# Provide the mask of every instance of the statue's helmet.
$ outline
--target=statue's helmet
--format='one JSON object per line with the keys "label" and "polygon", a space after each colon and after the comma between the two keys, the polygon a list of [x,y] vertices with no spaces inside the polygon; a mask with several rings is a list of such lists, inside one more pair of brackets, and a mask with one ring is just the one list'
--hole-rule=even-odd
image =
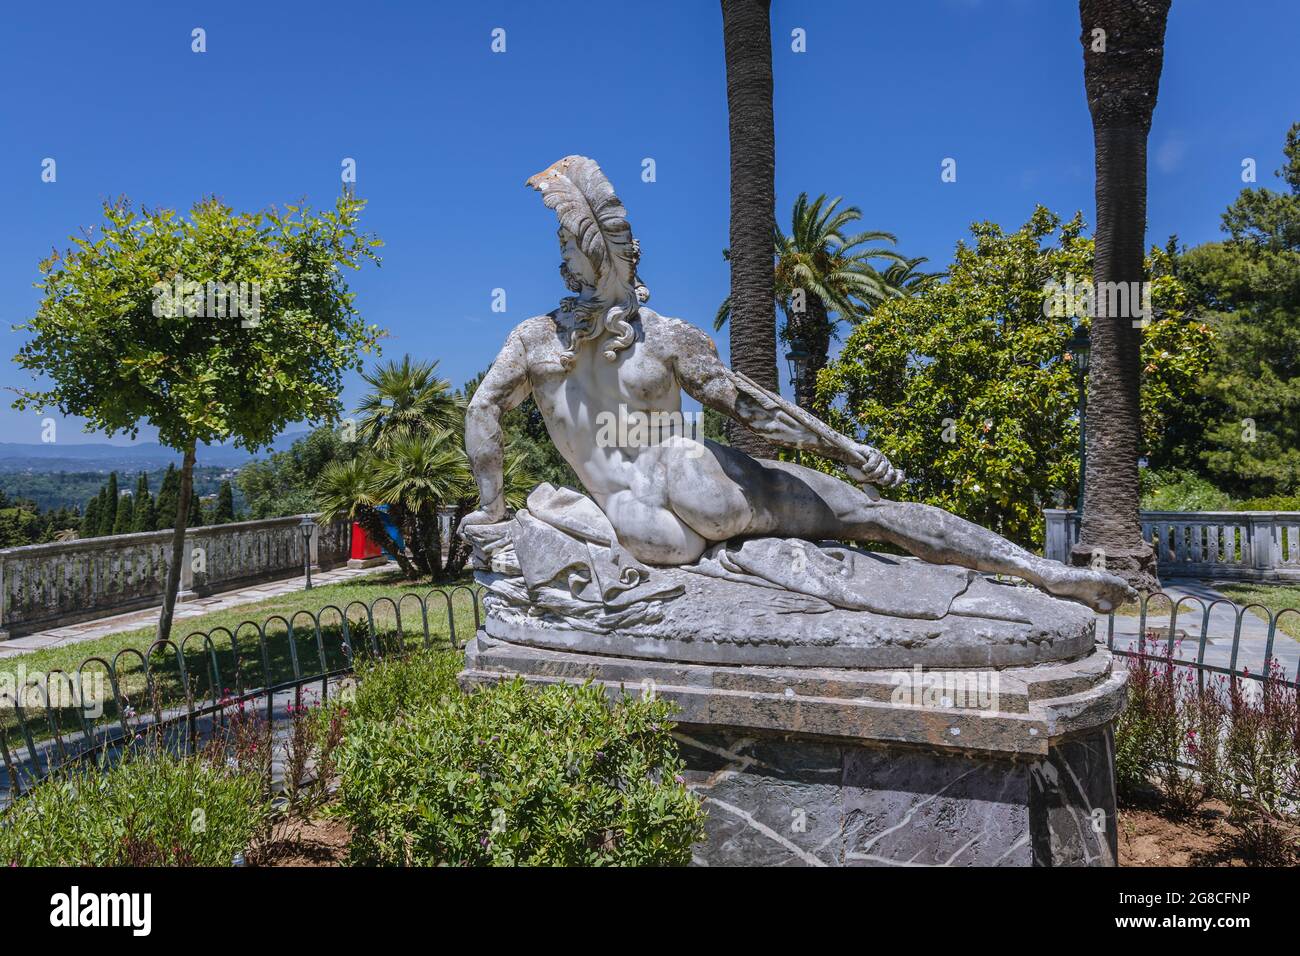
{"label": "statue's helmet", "polygon": [[562,230],[570,234],[588,260],[597,279],[614,279],[620,287],[636,290],[636,298],[643,302],[648,295],[637,279],[639,247],[632,234],[625,207],[615,194],[613,187],[596,162],[586,157],[571,154],[527,179],[526,186],[540,191],[545,205],[556,212]]}

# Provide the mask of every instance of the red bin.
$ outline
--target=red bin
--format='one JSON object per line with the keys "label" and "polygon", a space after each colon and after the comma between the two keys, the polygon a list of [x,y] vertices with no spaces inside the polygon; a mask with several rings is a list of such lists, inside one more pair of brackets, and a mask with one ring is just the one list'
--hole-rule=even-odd
{"label": "red bin", "polygon": [[350,557],[354,560],[364,560],[382,557],[382,550],[379,544],[373,541],[359,524],[354,522],[352,530],[351,549]]}

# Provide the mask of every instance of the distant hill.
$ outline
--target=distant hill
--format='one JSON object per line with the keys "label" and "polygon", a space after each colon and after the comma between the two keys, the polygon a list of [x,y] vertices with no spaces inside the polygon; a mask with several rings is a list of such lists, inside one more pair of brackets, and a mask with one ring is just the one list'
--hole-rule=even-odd
{"label": "distant hill", "polygon": [[[140,471],[148,472],[151,493],[157,494],[166,467],[136,464],[130,467],[88,471],[84,464],[80,469],[72,470],[26,469],[16,470],[0,470],[0,489],[12,500],[32,500],[44,511],[65,507],[81,509],[104,486],[110,470],[118,471],[120,491],[133,491]],[[196,493],[202,496],[216,493],[222,481],[228,479],[234,468],[198,465],[195,469],[194,484]],[[242,498],[236,486],[234,490],[237,508]]]}
{"label": "distant hill", "polygon": [[[116,445],[105,442],[78,444],[0,442],[0,472],[31,472],[36,473],[134,471],[164,468],[170,463],[180,464],[180,454],[155,442],[143,442],[132,445]],[[230,446],[209,446],[200,448],[196,456],[198,465],[227,468],[241,466],[252,460],[289,448],[295,440],[309,434],[306,430],[282,434],[271,447],[254,456],[244,450]]]}

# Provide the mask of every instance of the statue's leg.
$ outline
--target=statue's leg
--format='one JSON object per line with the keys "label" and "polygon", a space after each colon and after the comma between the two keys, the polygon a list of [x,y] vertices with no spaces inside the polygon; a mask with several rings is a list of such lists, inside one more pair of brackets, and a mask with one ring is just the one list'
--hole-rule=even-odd
{"label": "statue's leg", "polygon": [[737,450],[711,443],[693,444],[663,449],[666,507],[702,537],[712,543],[742,536],[774,535],[810,539],[880,540],[893,544],[926,561],[959,565],[986,573],[1016,575],[1052,594],[1080,600],[1098,610],[1110,610],[1133,593],[1118,576],[1086,568],[1070,567],[1033,554],[989,530],[936,507],[917,503],[874,500],[855,486],[837,478],[792,463],[753,459]]}
{"label": "statue's leg", "polygon": [[769,533],[885,541],[929,562],[954,564],[985,572],[1017,576],[1055,595],[1077,599],[1099,610],[1111,610],[1132,596],[1131,588],[1118,576],[1088,568],[1070,567],[1027,551],[994,532],[934,506],[919,503],[874,500],[857,487],[831,476],[787,462],[760,462],[766,470],[778,472],[815,492],[834,514],[834,521],[811,535],[795,521],[796,532],[779,527]]}

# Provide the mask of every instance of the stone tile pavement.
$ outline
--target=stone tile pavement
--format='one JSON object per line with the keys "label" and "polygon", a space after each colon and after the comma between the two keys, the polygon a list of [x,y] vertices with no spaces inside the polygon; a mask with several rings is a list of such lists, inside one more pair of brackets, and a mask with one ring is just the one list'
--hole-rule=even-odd
{"label": "stone tile pavement", "polygon": [[[1207,583],[1189,580],[1165,584],[1164,590],[1174,602],[1179,602],[1176,631],[1185,633],[1181,646],[1176,646],[1175,658],[1196,661],[1204,616],[1203,606],[1227,598]],[[1218,604],[1211,609],[1204,663],[1228,668],[1232,660],[1236,614],[1231,604]],[[1241,636],[1237,650],[1236,667],[1257,674],[1262,672],[1267,645],[1268,621],[1248,610],[1241,617]],[[1274,640],[1273,655],[1283,667],[1289,680],[1295,680],[1300,663],[1300,642],[1278,628]],[[1115,615],[1114,647],[1126,651],[1137,644],[1140,620],[1138,616]],[[1161,599],[1150,601],[1147,622],[1148,633],[1153,628],[1163,629],[1167,633],[1169,622],[1169,605]],[[1098,614],[1097,636],[1104,641],[1107,635],[1107,616]]]}
{"label": "stone tile pavement", "polygon": [[[161,605],[150,608],[74,624],[0,641],[0,659],[39,650],[84,642],[110,634],[155,625]],[[177,603],[174,620],[179,621],[304,589],[304,579],[299,576],[248,587],[235,591],[222,592]],[[392,563],[368,568],[352,568],[344,567],[322,572],[312,570],[313,587],[339,583],[390,570]]]}

